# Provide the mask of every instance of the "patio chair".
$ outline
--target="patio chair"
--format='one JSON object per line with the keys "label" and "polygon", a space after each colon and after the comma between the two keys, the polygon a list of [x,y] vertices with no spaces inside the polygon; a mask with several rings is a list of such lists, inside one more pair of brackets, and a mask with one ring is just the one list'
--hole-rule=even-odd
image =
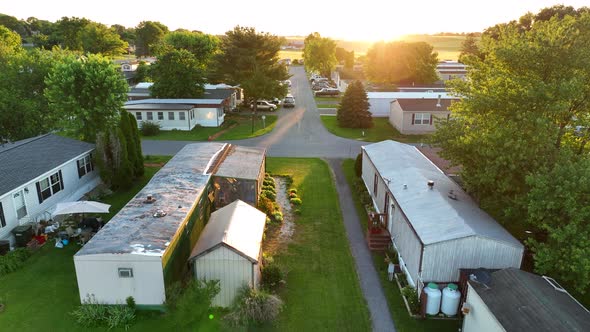
{"label": "patio chair", "polygon": [[79,228],[78,227],[75,231],[71,226],[66,227],[66,231],[69,237],[72,241],[76,239],[78,239],[82,232],[83,231]]}

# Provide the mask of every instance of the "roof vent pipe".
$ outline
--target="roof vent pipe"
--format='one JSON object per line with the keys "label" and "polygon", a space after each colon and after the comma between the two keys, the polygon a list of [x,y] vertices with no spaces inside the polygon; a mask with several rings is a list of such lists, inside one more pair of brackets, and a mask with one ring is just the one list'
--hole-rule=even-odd
{"label": "roof vent pipe", "polygon": [[430,180],[429,180],[427,184],[429,188],[430,189],[432,190],[434,186],[434,181]]}

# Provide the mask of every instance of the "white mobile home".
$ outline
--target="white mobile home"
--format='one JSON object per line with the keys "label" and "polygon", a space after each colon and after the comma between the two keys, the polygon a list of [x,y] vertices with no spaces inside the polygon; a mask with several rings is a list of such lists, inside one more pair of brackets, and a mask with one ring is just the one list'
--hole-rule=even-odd
{"label": "white mobile home", "polygon": [[418,286],[426,282],[456,282],[459,278],[459,268],[497,268],[520,267],[524,248],[522,244],[512,236],[485,212],[454,182],[432,163],[413,146],[391,141],[385,141],[362,147],[362,178],[372,197],[375,209],[385,218],[387,230],[398,253],[401,267],[411,283]]}
{"label": "white mobile home", "polygon": [[12,239],[11,230],[17,226],[31,222],[37,222],[43,219],[51,219],[51,212],[55,209],[55,205],[60,202],[77,200],[97,186],[100,182],[98,172],[94,170],[92,160],[93,144],[87,143],[51,134],[49,134],[10,143],[5,143],[0,146],[0,239]]}
{"label": "white mobile home", "polygon": [[446,92],[437,92],[434,90],[402,92],[368,92],[367,95],[370,106],[369,110],[373,117],[390,117],[391,103],[396,100],[409,99],[432,100],[435,105],[438,100],[447,100],[458,99]]}
{"label": "white mobile home", "polygon": [[212,213],[211,217],[192,252],[190,260],[193,267],[194,278],[201,280],[220,280],[220,292],[213,300],[213,305],[227,307],[232,304],[241,287],[245,286],[257,288],[260,278],[262,258],[261,244],[267,215],[241,200],[237,200],[232,203]]}
{"label": "white mobile home", "polygon": [[451,99],[395,99],[390,104],[389,122],[394,127],[402,134],[426,134],[436,131],[435,122],[438,119],[448,119],[450,115],[449,107],[452,101]]}
{"label": "white mobile home", "polygon": [[134,115],[139,127],[143,121],[153,122],[159,124],[162,130],[182,130],[189,131],[198,125],[205,127],[218,127],[223,124],[225,116],[225,101],[222,99],[143,99],[126,102],[124,108],[129,112]]}

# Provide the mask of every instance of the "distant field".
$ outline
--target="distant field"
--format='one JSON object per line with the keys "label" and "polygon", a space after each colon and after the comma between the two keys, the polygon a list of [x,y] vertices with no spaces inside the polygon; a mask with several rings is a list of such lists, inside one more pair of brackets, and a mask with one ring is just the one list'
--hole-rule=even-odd
{"label": "distant field", "polygon": [[280,50],[279,55],[280,58],[283,59],[289,59],[293,60],[298,59],[296,60],[302,59],[302,54],[303,52],[299,50]]}

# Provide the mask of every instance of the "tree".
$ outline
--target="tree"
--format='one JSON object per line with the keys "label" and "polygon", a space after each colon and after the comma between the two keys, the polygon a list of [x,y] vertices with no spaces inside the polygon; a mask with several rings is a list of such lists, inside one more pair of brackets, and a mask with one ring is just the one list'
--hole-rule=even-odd
{"label": "tree", "polygon": [[137,67],[134,78],[133,79],[135,83],[146,82],[151,82],[153,81],[151,77],[150,70],[150,66],[152,66],[148,64],[144,61],[139,61],[138,67]]}
{"label": "tree", "polygon": [[352,83],[348,86],[346,91],[338,108],[337,116],[338,126],[346,128],[371,128],[373,124],[371,113],[368,111],[370,106],[366,92],[361,82],[357,80]]}
{"label": "tree", "polygon": [[15,17],[3,14],[0,14],[0,26],[3,26],[16,33],[23,39],[24,39],[30,36],[30,32],[26,23],[20,20]]}
{"label": "tree", "polygon": [[465,57],[470,56],[481,57],[482,55],[479,49],[478,44],[478,40],[476,36],[472,33],[468,33],[470,34],[467,34],[466,39],[463,41],[460,54],[458,58],[458,62],[464,63],[465,59]]}
{"label": "tree", "polygon": [[96,150],[97,154],[96,159],[102,181],[113,189],[126,189],[132,186],[133,180],[133,169],[128,159],[128,152],[125,138],[119,127],[111,127],[103,132],[99,132],[96,136]]}
{"label": "tree", "polygon": [[120,74],[117,67],[111,63],[108,59],[101,56],[92,54],[86,57],[80,57],[68,56],[61,62],[55,65],[45,80],[47,87],[44,94],[49,102],[50,109],[57,114],[61,115],[61,120],[64,130],[85,141],[92,142],[96,141],[96,133],[103,131],[117,123],[119,119],[119,112],[127,98],[128,86]]}
{"label": "tree", "polygon": [[124,26],[117,24],[113,24],[115,25],[111,25],[111,29],[116,33],[118,34],[121,39],[131,45],[135,45],[136,40],[136,36],[135,29],[133,28],[127,28]]}
{"label": "tree", "polygon": [[92,21],[84,18],[70,17],[72,18],[64,17],[55,23],[53,36],[51,38],[56,40],[63,48],[68,49],[74,51],[82,51],[83,47],[81,37],[82,30]]}
{"label": "tree", "polygon": [[365,61],[365,73],[370,81],[377,83],[392,84],[431,84],[437,80],[436,67],[438,63],[437,55],[432,46],[424,42],[405,43],[407,42],[379,42],[372,45],[367,53]]}
{"label": "tree", "polygon": [[336,42],[329,38],[321,37],[319,33],[315,32],[305,37],[304,44],[303,57],[306,68],[317,71],[325,77],[330,77],[331,71],[337,63],[336,54]]}
{"label": "tree", "polygon": [[201,64],[206,65],[218,49],[220,41],[216,36],[196,32],[192,32],[184,30],[176,31],[166,34],[155,48],[157,54],[163,54],[174,49],[178,50],[183,49],[188,51],[194,55],[196,60]]}
{"label": "tree", "polygon": [[150,74],[155,83],[150,88],[152,96],[159,98],[197,98],[202,95],[204,91],[205,75],[201,65],[196,59],[194,55],[185,49],[170,51],[159,57],[157,61],[150,66]]}
{"label": "tree", "polygon": [[21,37],[16,33],[7,28],[0,25],[0,57],[7,56],[11,54],[23,51],[21,44]]}
{"label": "tree", "polygon": [[463,82],[450,82],[451,90],[462,99],[451,106],[452,120],[438,122],[433,139],[443,148],[442,156],[462,166],[462,178],[469,191],[479,198],[481,203],[506,221],[526,219],[526,194],[530,188],[525,180],[527,175],[534,174],[543,169],[552,169],[561,149],[568,149],[575,153],[587,152],[587,135],[577,136],[574,130],[577,126],[590,127],[589,113],[590,103],[590,14],[584,14],[577,18],[567,16],[560,20],[556,17],[547,21],[535,22],[530,30],[524,30],[516,25],[506,25],[497,30],[497,35],[484,34],[481,44],[485,59],[468,57],[468,80]]}
{"label": "tree", "polygon": [[119,128],[125,140],[125,144],[127,152],[127,157],[133,178],[138,178],[144,174],[143,158],[141,150],[140,139],[135,118],[131,113],[125,111],[121,114],[121,118],[119,124]]}
{"label": "tree", "polygon": [[80,38],[83,51],[88,53],[101,54],[107,56],[113,56],[126,53],[128,48],[128,43],[122,40],[114,30],[108,28],[103,24],[91,22],[86,25],[80,32]]}
{"label": "tree", "polygon": [[[280,47],[283,43],[281,38],[267,33],[259,33],[253,28],[236,26],[233,30],[227,32],[222,39],[219,52],[214,56],[210,77],[212,81],[223,82],[232,85],[239,85],[243,88],[246,98],[253,101],[260,99],[268,99],[285,95],[287,87],[279,83],[289,78],[286,67],[278,62]],[[253,110],[256,112],[256,105]]]}
{"label": "tree", "polygon": [[135,177],[139,177],[144,175],[144,163],[142,150],[141,145],[141,139],[139,134],[138,125],[136,119],[132,114],[127,112],[127,116],[132,133],[133,140],[135,145],[134,149],[136,154],[135,163],[133,166]]}
{"label": "tree", "polygon": [[586,292],[590,286],[590,225],[588,221],[590,217],[590,159],[586,156],[574,156],[570,153],[565,152],[551,170],[540,170],[535,174],[527,177],[527,183],[531,189],[527,197],[528,224],[539,234],[546,235],[539,239],[532,238],[527,243],[533,247],[535,266],[535,272],[542,274],[547,274],[566,283],[582,293]]}
{"label": "tree", "polygon": [[154,54],[152,48],[152,46],[157,44],[168,32],[168,28],[164,25],[158,22],[148,21],[143,21],[135,28],[136,38],[136,56],[140,57],[143,56],[149,56]]}
{"label": "tree", "polygon": [[338,62],[342,64],[344,64],[344,68],[347,69],[352,69],[354,65],[355,56],[354,54],[354,50],[350,51],[346,51],[345,49],[340,47],[336,47],[335,51],[335,55]]}

